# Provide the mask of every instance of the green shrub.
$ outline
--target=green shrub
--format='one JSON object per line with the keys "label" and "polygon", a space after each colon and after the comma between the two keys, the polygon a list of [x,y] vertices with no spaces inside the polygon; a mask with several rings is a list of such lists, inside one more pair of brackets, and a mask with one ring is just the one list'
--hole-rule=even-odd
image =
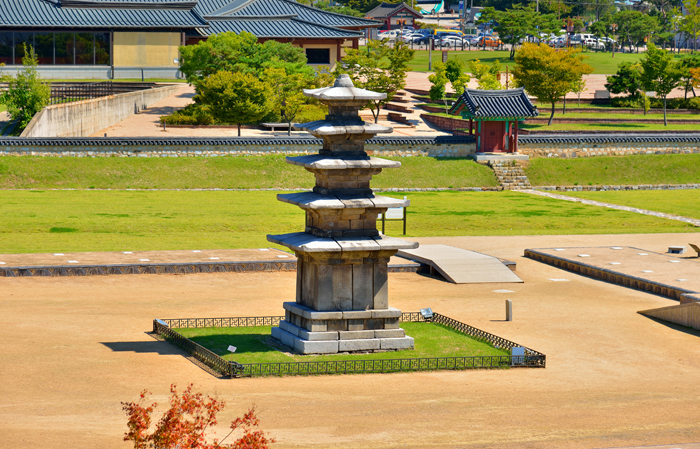
{"label": "green shrub", "polygon": [[171,125],[188,125],[192,126],[196,125],[201,126],[214,124],[215,120],[205,105],[195,103],[189,105],[182,109],[174,112],[170,115],[160,117],[160,122]]}
{"label": "green shrub", "polygon": [[49,84],[42,81],[37,71],[38,61],[33,47],[23,44],[24,54],[22,61],[23,67],[15,77],[8,75],[0,76],[0,81],[8,83],[8,87],[0,96],[0,104],[5,104],[10,118],[14,121],[18,121],[18,127],[21,132],[28,125],[34,116],[50,102],[51,89]]}

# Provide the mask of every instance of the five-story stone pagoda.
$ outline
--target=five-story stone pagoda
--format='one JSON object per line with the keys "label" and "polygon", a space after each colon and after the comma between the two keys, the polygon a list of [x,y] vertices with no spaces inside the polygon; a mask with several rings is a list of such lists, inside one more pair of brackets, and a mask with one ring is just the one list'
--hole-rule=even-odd
{"label": "five-story stone pagoda", "polygon": [[389,307],[387,266],[390,257],[400,249],[415,249],[419,244],[380,235],[376,228],[377,216],[392,207],[407,207],[408,201],[373,195],[369,181],[384,168],[399,168],[401,163],[368,156],[364,149],[364,141],[379,133],[390,133],[392,128],[365,123],[357,113],[368,101],[384,99],[387,95],[356,88],[347,75],[340,75],[332,87],[304,91],[305,95],[315,98],[329,107],[329,113],[324,120],[302,124],[302,128],[323,139],[323,147],[319,154],[286,158],[288,163],[302,166],[315,175],[316,185],[311,192],[278,195],[278,200],[299,206],[306,212],[306,232],[267,236],[269,241],[291,248],[298,258],[296,302],[284,302],[286,317],[272,332],[272,336],[303,354],[321,354],[406,349],[413,349],[413,338],[407,336],[399,326],[401,310]]}

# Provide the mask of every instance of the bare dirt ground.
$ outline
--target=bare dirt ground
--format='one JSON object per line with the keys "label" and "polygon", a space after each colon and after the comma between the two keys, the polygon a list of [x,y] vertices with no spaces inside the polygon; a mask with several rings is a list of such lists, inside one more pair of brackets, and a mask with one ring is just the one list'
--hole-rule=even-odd
{"label": "bare dirt ground", "polygon": [[[574,275],[521,257],[526,247],[627,245],[661,253],[670,245],[693,241],[697,234],[662,234],[654,235],[422,238],[424,244],[443,243],[517,261],[517,272],[525,284],[456,285],[411,273],[390,274],[391,304],[407,312],[426,307],[548,354],[547,368],[506,370],[242,379],[217,379],[187,360],[181,351],[148,335],[153,318],[281,315],[281,302],[294,298],[294,272],[178,275],[136,275],[72,278],[1,278],[0,287],[0,448],[128,448],[122,440],[126,421],[119,402],[135,400],[144,387],[154,392],[154,399],[164,403],[171,382],[183,386],[192,381],[201,391],[223,398],[229,405],[220,416],[219,436],[226,432],[226,423],[255,403],[264,427],[279,441],[274,447],[414,448],[432,447],[587,448],[660,445],[700,442],[700,362],[697,333],[641,317],[636,311],[675,304],[668,299]],[[504,322],[504,299],[514,300],[514,322]],[[501,288],[514,293],[496,293]]]}

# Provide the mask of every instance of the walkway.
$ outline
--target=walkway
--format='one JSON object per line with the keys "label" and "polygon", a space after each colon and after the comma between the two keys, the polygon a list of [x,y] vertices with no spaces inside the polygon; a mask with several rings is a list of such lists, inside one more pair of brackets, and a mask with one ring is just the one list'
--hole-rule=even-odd
{"label": "walkway", "polygon": [[582,204],[608,208],[636,213],[653,216],[661,218],[680,221],[692,224],[695,226],[700,227],[700,220],[672,214],[668,214],[660,212],[609,203],[602,202],[546,192],[531,189],[529,190],[520,190],[520,192],[532,194],[551,198],[573,202],[577,202]]}
{"label": "walkway", "polygon": [[[192,103],[195,94],[194,87],[184,84],[178,92],[162,100],[150,107],[112,126],[93,134],[92,137],[101,137],[106,135],[110,137],[237,137],[237,131],[236,127],[228,128],[182,128],[168,127],[164,130],[159,120],[161,116],[167,115]],[[413,113],[403,114],[416,127],[412,128],[392,121],[378,120],[380,125],[392,127],[394,130],[391,136],[431,137],[451,134],[434,128],[420,120],[420,114],[426,112],[414,106],[419,102],[407,95]],[[287,131],[278,130],[274,132],[269,130],[241,128],[241,136],[250,137],[287,137]],[[309,133],[302,131],[292,131],[291,135],[295,137],[312,137]],[[372,121],[371,111],[362,111],[362,116],[367,121]],[[382,111],[383,115],[392,111]]]}

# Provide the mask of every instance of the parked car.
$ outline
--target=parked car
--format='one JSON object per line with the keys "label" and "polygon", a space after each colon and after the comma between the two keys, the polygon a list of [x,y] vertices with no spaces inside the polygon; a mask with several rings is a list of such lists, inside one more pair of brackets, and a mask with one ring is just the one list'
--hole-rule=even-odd
{"label": "parked car", "polygon": [[452,47],[456,48],[460,48],[464,45],[466,47],[470,45],[468,41],[458,36],[446,36],[440,40],[441,46],[449,48]]}
{"label": "parked car", "polygon": [[613,45],[618,45],[618,44],[614,39],[607,37],[601,37],[598,39],[606,45],[606,47]]}
{"label": "parked car", "polygon": [[596,50],[605,50],[606,47],[604,43],[602,42],[597,38],[593,37],[593,38],[586,39],[583,41],[583,45]]}
{"label": "parked car", "polygon": [[556,48],[560,48],[565,46],[567,41],[567,36],[563,35],[565,36],[560,36],[550,40],[548,44],[551,47]]}
{"label": "parked car", "polygon": [[387,39],[394,40],[398,38],[402,34],[400,30],[389,30],[378,33],[378,37],[380,40],[383,39]]}
{"label": "parked car", "polygon": [[477,41],[476,45],[478,46],[493,47],[497,47],[503,45],[503,44],[499,38],[491,36],[483,36]]}
{"label": "parked car", "polygon": [[409,43],[419,43],[425,36],[422,35],[417,33],[411,33],[409,34],[404,34],[401,38],[404,42]]}
{"label": "parked car", "polygon": [[479,38],[479,36],[475,35],[468,35],[464,37],[465,43],[469,43],[470,45],[474,45],[478,42]]}

